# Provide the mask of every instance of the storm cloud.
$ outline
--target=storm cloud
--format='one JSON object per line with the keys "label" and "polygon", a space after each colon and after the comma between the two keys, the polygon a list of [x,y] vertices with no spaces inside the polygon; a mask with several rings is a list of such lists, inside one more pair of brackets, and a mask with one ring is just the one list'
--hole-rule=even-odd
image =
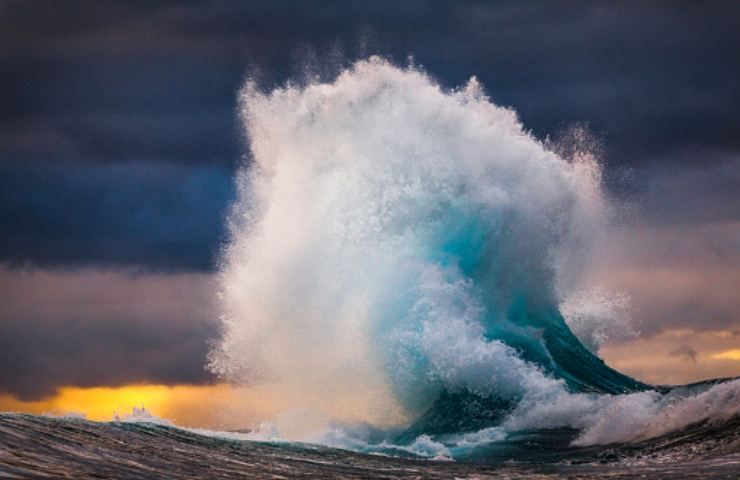
{"label": "storm cloud", "polygon": [[63,385],[108,385],[132,382],[201,383],[213,380],[203,371],[208,339],[217,336],[205,305],[212,296],[209,277],[217,269],[219,250],[227,235],[224,221],[234,194],[231,179],[238,165],[249,160],[236,111],[236,94],[246,78],[256,79],[263,88],[312,76],[328,78],[354,59],[377,53],[402,64],[412,60],[450,89],[476,74],[495,103],[515,108],[525,126],[540,138],[557,137],[572,124],[585,125],[600,143],[607,183],[615,197],[632,207],[621,235],[627,240],[595,276],[632,294],[643,333],[653,335],[673,324],[689,328],[736,328],[739,307],[731,282],[738,281],[740,209],[740,10],[735,2],[648,2],[320,1],[118,2],[106,0],[38,2],[0,1],[0,266],[0,389],[28,398],[44,397]]}
{"label": "storm cloud", "polygon": [[[199,225],[203,215],[222,220],[231,194],[229,182],[223,181],[209,189],[178,192],[193,199],[176,206],[181,223],[193,226],[190,236],[183,227],[179,241],[193,246],[166,253],[154,242],[131,241],[128,254],[114,255],[107,237],[90,236],[84,243],[87,259],[75,253],[76,246],[63,242],[51,249],[45,229],[29,225],[27,208],[45,194],[74,207],[84,194],[68,188],[86,175],[102,189],[121,190],[124,180],[105,179],[98,164],[121,164],[115,168],[134,183],[142,171],[135,164],[171,163],[186,168],[220,169],[228,177],[245,154],[235,110],[235,94],[246,77],[258,78],[266,87],[310,73],[330,75],[353,58],[375,53],[406,63],[408,54],[449,88],[464,83],[471,74],[478,76],[495,102],[516,108],[526,126],[543,138],[575,122],[585,123],[604,141],[604,159],[615,178],[624,170],[656,165],[700,167],[730,161],[736,172],[740,146],[740,83],[739,12],[730,1],[701,5],[685,2],[652,2],[636,4],[605,2],[318,2],[154,2],[143,4],[97,1],[38,3],[7,1],[0,4],[0,162],[5,180],[16,187],[2,190],[1,234],[14,239],[0,248],[0,261],[48,264],[94,262],[158,267],[213,268],[216,260],[204,252],[213,250],[219,234],[203,235]],[[35,210],[37,224],[59,224],[73,236],[83,237],[90,208],[57,210],[52,220]],[[164,216],[166,192],[143,188],[136,192],[134,209]],[[126,215],[110,215],[104,228],[130,231],[140,237]],[[737,190],[740,182],[735,174],[724,188]],[[177,189],[166,176],[160,175],[166,188]],[[149,223],[154,235],[160,226]]]}
{"label": "storm cloud", "polygon": [[0,320],[0,392],[11,393],[25,400],[39,399],[53,394],[57,388],[65,386],[118,386],[135,383],[202,384],[213,380],[204,367],[209,340],[215,338],[217,330],[212,310],[214,291],[210,276],[201,274],[159,275],[81,269],[74,272],[54,272],[0,269],[0,286],[4,296]]}
{"label": "storm cloud", "polygon": [[0,164],[0,259],[12,266],[44,265],[55,268],[81,266],[119,267],[128,265],[146,270],[169,271],[210,271],[216,259],[219,245],[225,236],[222,211],[229,202],[231,193],[231,171],[220,166],[202,165],[191,167],[170,163],[119,162],[115,163],[66,164],[60,163]]}

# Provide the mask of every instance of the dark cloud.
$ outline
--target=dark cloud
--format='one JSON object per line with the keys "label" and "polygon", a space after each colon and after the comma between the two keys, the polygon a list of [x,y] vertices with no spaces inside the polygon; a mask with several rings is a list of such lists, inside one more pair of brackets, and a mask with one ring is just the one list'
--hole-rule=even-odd
{"label": "dark cloud", "polygon": [[[656,225],[682,225],[688,228],[702,224],[730,222],[740,220],[740,152],[735,153],[702,151],[688,151],[675,154],[667,158],[658,159],[642,169],[630,179],[643,221]],[[724,239],[715,239],[720,243]]]}
{"label": "dark cloud", "polygon": [[[198,129],[204,113],[221,119],[213,130],[205,132],[200,143],[213,156],[200,156],[202,161],[233,158],[233,94],[252,65],[261,65],[271,81],[281,81],[302,65],[307,49],[325,53],[342,50],[349,56],[378,52],[403,61],[411,53],[445,84],[456,85],[477,73],[497,101],[518,108],[527,125],[544,134],[565,122],[588,121],[608,136],[615,162],[637,162],[646,152],[659,153],[686,146],[739,147],[736,131],[740,116],[736,108],[740,87],[735,80],[740,72],[739,14],[731,1],[708,4],[661,2],[616,5],[612,2],[403,2],[166,2],[131,4],[101,2],[59,2],[39,8],[24,2],[4,2],[0,40],[4,46],[2,71],[7,86],[5,118],[22,116],[36,129],[53,120],[72,127],[71,137],[84,144],[74,126],[78,126],[91,138],[98,138],[97,126],[83,123],[87,115],[132,116],[128,123],[137,124],[140,114],[151,114],[165,125],[172,118],[171,137],[138,131],[140,142],[160,142],[165,151],[152,151],[182,161],[203,153],[182,135],[184,122]],[[130,138],[131,129],[122,128],[118,139],[111,139],[108,124],[100,125],[103,143],[138,148]],[[81,115],[59,120],[59,112]]]}
{"label": "dark cloud", "polygon": [[50,165],[0,165],[0,261],[13,265],[40,264],[49,266],[84,265],[122,266],[136,265],[155,270],[211,270],[215,264],[219,245],[224,234],[224,210],[232,195],[231,171],[219,166],[185,167],[173,164],[161,163],[73,164],[58,163]]}
{"label": "dark cloud", "polygon": [[690,224],[641,223],[625,226],[620,231],[612,232],[595,269],[587,275],[588,285],[604,286],[608,291],[625,292],[630,298],[631,314],[642,337],[650,337],[665,331],[678,329],[713,330],[731,332],[737,330],[740,298],[737,294],[737,287],[740,283],[740,223],[734,219],[723,221],[710,217],[704,222],[698,219]]}
{"label": "dark cloud", "polygon": [[669,352],[669,356],[683,358],[696,364],[698,352],[686,344],[683,344],[675,349]]}
{"label": "dark cloud", "polygon": [[[376,52],[404,63],[408,54],[448,87],[458,85],[477,74],[497,103],[517,108],[526,126],[543,138],[574,122],[586,122],[605,142],[604,155],[611,170],[648,164],[697,166],[727,161],[712,152],[740,153],[740,82],[740,12],[732,2],[693,3],[687,2],[526,2],[438,1],[166,2],[61,1],[43,5],[7,0],[0,4],[0,159],[4,183],[16,186],[2,208],[2,260],[73,264],[81,259],[73,250],[87,250],[89,262],[125,261],[150,266],[180,264],[182,268],[202,268],[218,234],[204,234],[202,216],[223,217],[229,195],[217,192],[206,208],[176,201],[168,213],[179,224],[168,237],[164,232],[174,221],[155,214],[172,196],[198,197],[161,176],[162,188],[147,179],[149,190],[124,197],[126,179],[142,179],[136,164],[168,163],[194,169],[196,177],[203,165],[232,173],[242,154],[234,97],[245,76],[257,77],[267,86],[310,72],[329,76],[350,59]],[[102,219],[97,207],[86,202],[92,189],[111,191],[113,213]],[[108,179],[99,163],[125,163]],[[43,202],[58,204],[52,219],[38,209]],[[152,217],[135,225],[130,221],[131,211]],[[740,187],[736,176],[723,180],[724,190]],[[98,230],[110,230],[107,237],[95,235]],[[172,242],[173,249],[159,248],[163,243]]]}
{"label": "dark cloud", "polygon": [[24,400],[39,399],[53,394],[59,386],[117,386],[134,383],[183,384],[203,384],[213,380],[204,367],[209,340],[217,335],[216,322],[211,310],[213,294],[212,281],[208,275],[186,274],[173,276],[87,270],[72,272],[53,272],[0,269],[0,284],[3,308],[0,314],[0,391],[13,394]]}

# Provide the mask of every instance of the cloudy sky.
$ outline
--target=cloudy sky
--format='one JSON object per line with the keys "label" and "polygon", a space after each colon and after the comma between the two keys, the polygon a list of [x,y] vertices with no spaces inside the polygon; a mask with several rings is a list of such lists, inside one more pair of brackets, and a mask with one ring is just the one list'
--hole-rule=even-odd
{"label": "cloudy sky", "polygon": [[0,367],[0,409],[74,408],[73,392],[113,395],[134,385],[208,392],[221,388],[203,367],[209,343],[219,333],[212,305],[216,261],[225,237],[224,218],[233,194],[232,176],[247,154],[236,110],[236,93],[246,78],[256,78],[264,87],[309,74],[328,77],[352,60],[377,53],[404,64],[410,55],[444,86],[455,87],[476,74],[495,103],[516,108],[525,126],[540,138],[557,138],[572,125],[585,126],[599,140],[608,188],[627,213],[619,248],[594,276],[604,285],[628,293],[637,337],[614,338],[601,349],[608,362],[646,381],[669,383],[740,374],[740,30],[740,8],[734,2],[540,2],[330,1],[110,2],[106,0],[42,2],[0,0]]}

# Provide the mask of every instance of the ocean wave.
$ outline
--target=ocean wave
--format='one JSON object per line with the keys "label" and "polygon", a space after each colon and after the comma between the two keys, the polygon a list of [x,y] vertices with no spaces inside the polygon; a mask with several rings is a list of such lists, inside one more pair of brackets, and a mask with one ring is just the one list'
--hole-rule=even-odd
{"label": "ocean wave", "polygon": [[404,451],[435,458],[459,458],[484,445],[504,443],[520,432],[566,429],[567,444],[574,447],[645,441],[700,422],[737,416],[738,381],[690,391],[645,385],[610,368],[593,353],[608,332],[608,324],[623,321],[626,298],[586,283],[582,274],[598,253],[611,227],[612,206],[603,190],[598,160],[582,148],[566,158],[527,131],[513,110],[493,104],[475,77],[459,89],[444,89],[418,67],[399,67],[376,57],[358,62],[331,81],[287,85],[265,92],[249,81],[240,96],[251,156],[236,178],[239,195],[230,218],[230,239],[223,252],[220,275],[223,337],[211,352],[209,368],[226,380],[240,384],[271,383],[303,413],[283,415],[282,426],[268,422],[254,434],[255,438],[309,441],[364,451]]}

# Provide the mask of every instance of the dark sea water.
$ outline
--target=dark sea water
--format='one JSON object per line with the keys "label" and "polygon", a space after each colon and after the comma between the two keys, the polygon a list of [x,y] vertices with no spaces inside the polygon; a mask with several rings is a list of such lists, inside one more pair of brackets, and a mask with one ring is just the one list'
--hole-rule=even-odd
{"label": "dark sea water", "polygon": [[304,444],[268,443],[220,438],[216,433],[205,435],[184,429],[148,423],[122,422],[100,423],[77,419],[15,414],[0,414],[0,478],[115,478],[138,479],[163,478],[266,478],[478,478],[740,478],[740,417],[715,425],[699,424],[647,442],[577,449],[567,446],[568,431],[540,432],[515,436],[498,445],[498,453],[487,456],[482,451],[476,463],[472,461],[440,461],[361,453]]}

